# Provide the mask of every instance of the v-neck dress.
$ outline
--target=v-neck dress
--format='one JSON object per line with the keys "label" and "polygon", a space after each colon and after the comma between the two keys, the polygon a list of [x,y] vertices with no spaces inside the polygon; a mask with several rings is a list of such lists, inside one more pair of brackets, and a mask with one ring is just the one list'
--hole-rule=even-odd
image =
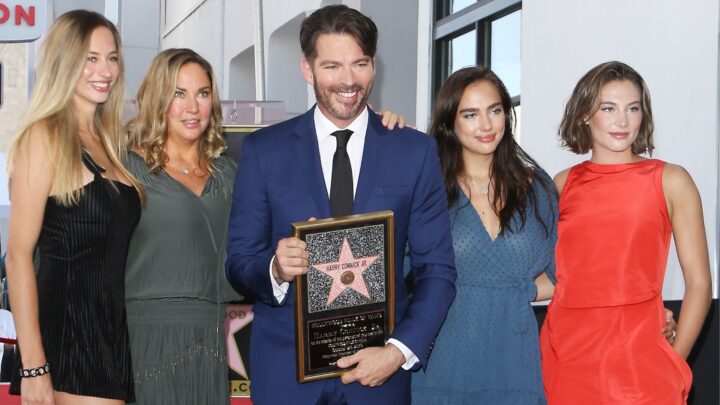
{"label": "v-neck dress", "polygon": [[[554,246],[556,238],[557,198],[553,190],[550,198],[539,182],[535,180],[533,187],[538,202],[537,207],[539,215],[548,227],[547,231],[537,219],[533,205],[526,204],[526,225],[518,232],[504,232],[493,241],[487,232],[477,212],[463,192],[450,209],[450,216],[458,277],[456,282],[457,294],[443,326],[438,335],[426,370],[415,373],[412,379],[412,401],[413,405],[474,404],[533,405],[546,403],[542,383],[537,322],[530,304],[538,294],[533,280],[544,271],[554,282]],[[542,177],[549,187],[553,187],[550,178],[542,171]],[[513,219],[519,221],[517,212]]]}
{"label": "v-neck dress", "polygon": [[217,171],[208,180],[200,197],[164,172],[150,173],[143,159],[132,151],[125,164],[143,185],[147,195],[147,202],[130,245],[126,278],[126,300],[137,404],[201,404],[223,404],[229,401],[228,374],[225,357],[226,349],[224,333],[226,303],[240,298],[227,282],[224,273],[227,229],[236,164],[224,155],[214,161]]}

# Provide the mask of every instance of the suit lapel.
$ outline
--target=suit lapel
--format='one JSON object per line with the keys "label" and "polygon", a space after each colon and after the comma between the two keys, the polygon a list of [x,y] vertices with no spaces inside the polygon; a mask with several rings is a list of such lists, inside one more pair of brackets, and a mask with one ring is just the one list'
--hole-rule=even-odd
{"label": "suit lapel", "polygon": [[303,173],[309,190],[315,202],[319,218],[329,217],[331,214],[329,200],[325,184],[320,161],[319,151],[313,118],[314,108],[306,112],[296,126],[295,132],[298,136],[294,144],[299,170]]}
{"label": "suit lapel", "polygon": [[361,213],[365,212],[365,208],[368,200],[381,175],[382,165],[388,147],[388,143],[390,136],[387,129],[382,126],[377,115],[373,112],[369,111],[368,127],[366,134],[360,173],[353,206],[353,213]]}

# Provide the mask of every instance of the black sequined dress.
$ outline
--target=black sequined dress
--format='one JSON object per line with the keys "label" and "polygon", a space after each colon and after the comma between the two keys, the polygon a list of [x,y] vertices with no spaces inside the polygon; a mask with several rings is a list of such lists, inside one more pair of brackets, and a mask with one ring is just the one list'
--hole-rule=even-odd
{"label": "black sequined dress", "polygon": [[[134,401],[134,392],[124,294],[126,258],[130,239],[140,217],[141,205],[136,189],[120,182],[108,180],[101,176],[102,169],[85,153],[82,160],[95,178],[83,187],[83,194],[78,204],[65,207],[52,197],[48,199],[38,243],[40,262],[37,272],[39,319],[44,351],[51,368],[50,374],[54,390],[79,395]],[[11,393],[20,394],[20,378],[15,371],[10,389]],[[25,367],[41,366],[29,364]]]}

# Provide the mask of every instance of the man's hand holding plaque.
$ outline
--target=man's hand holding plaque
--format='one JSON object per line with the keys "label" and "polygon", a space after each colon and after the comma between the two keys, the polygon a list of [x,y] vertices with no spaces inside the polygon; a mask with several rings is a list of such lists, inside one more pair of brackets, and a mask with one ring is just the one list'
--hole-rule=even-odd
{"label": "man's hand holding plaque", "polygon": [[[286,282],[292,282],[296,277],[307,273],[308,269],[308,254],[306,250],[306,242],[294,236],[285,238],[279,240],[274,259],[272,269],[272,275],[278,285]],[[307,221],[311,222],[317,219],[311,216]]]}
{"label": "man's hand holding plaque", "polygon": [[337,362],[338,367],[345,368],[356,365],[356,367],[342,375],[341,379],[344,384],[348,384],[354,382],[358,382],[363,385],[373,387],[381,385],[397,371],[406,361],[402,352],[394,344],[387,344],[383,347],[370,347],[363,349],[352,355],[339,359]]}
{"label": "man's hand holding plaque", "polygon": [[308,255],[305,242],[296,237],[290,237],[279,240],[273,263],[272,272],[273,277],[278,284],[292,281],[298,276],[306,274],[308,270]]}
{"label": "man's hand holding plaque", "polygon": [[[393,218],[391,211],[381,212],[297,223],[293,224],[295,237],[281,240],[276,253],[282,257],[277,270],[273,270],[273,276],[285,281],[293,274],[296,278],[296,313],[298,356],[298,381],[303,382],[339,376],[347,372],[347,379],[371,386],[380,385],[404,363],[404,357],[398,348],[384,346],[392,331],[394,315]],[[352,372],[344,368],[356,367]]]}

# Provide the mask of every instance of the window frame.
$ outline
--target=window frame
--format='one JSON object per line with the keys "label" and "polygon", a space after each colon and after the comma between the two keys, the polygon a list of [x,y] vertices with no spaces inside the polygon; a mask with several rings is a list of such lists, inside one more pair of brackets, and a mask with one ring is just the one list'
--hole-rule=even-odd
{"label": "window frame", "polygon": [[[434,10],[432,36],[432,98],[433,101],[443,82],[449,75],[449,45],[451,40],[474,30],[477,36],[476,41],[476,53],[475,64],[483,66],[491,66],[492,22],[522,9],[522,0],[481,0],[452,14],[446,15],[451,8],[451,0],[436,0]],[[518,106],[522,95],[517,95],[512,98],[514,106]]]}

